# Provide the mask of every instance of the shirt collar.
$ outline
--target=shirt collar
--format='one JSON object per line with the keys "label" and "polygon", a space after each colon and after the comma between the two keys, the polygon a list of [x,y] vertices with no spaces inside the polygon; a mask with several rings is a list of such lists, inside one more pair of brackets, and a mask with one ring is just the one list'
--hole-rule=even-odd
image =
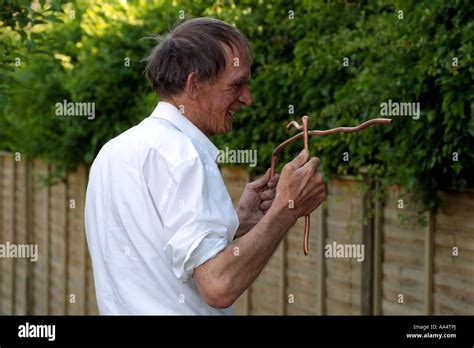
{"label": "shirt collar", "polygon": [[155,118],[159,118],[164,119],[170,122],[174,125],[186,135],[195,140],[198,141],[201,146],[203,146],[204,150],[209,153],[214,160],[216,160],[219,154],[219,150],[217,148],[201,130],[197,127],[184,115],[173,105],[167,102],[160,101],[150,116],[150,117]]}

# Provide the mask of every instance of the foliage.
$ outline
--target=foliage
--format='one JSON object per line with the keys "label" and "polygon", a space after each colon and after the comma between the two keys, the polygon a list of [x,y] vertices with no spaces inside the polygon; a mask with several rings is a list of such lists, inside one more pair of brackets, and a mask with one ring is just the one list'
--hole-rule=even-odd
{"label": "foliage", "polygon": [[12,83],[14,75],[11,73],[15,71],[14,67],[20,66],[22,61],[28,61],[27,53],[31,57],[37,54],[47,53],[43,48],[43,44],[45,40],[43,33],[37,30],[37,27],[49,23],[57,23],[62,21],[57,17],[62,13],[61,2],[57,0],[46,3],[44,0],[30,6],[30,1],[26,0],[0,0],[0,50],[2,57],[0,64],[0,77],[2,81],[0,85],[0,100],[4,100],[8,94],[8,87],[7,83]]}
{"label": "foliage", "polygon": [[[61,21],[44,27],[40,34],[45,36],[49,53],[15,70],[16,82],[10,86],[14,92],[0,110],[0,147],[72,166],[82,163],[90,163],[105,142],[149,115],[157,100],[142,73],[144,66],[142,60],[154,42],[140,39],[152,33],[163,33],[183,15],[187,17],[213,16],[234,24],[249,37],[255,52],[251,84],[255,104],[236,114],[233,133],[212,138],[219,147],[258,149],[259,171],[269,166],[272,149],[295,132],[285,129],[285,123],[306,114],[310,115],[310,129],[324,129],[340,126],[354,126],[372,117],[380,117],[380,104],[389,100],[401,102],[420,102],[421,118],[395,117],[393,126],[375,127],[353,135],[344,134],[311,139],[312,153],[320,157],[325,174],[358,174],[361,166],[368,166],[369,173],[387,184],[397,183],[422,198],[428,208],[436,205],[436,190],[450,186],[461,191],[472,186],[474,132],[472,79],[473,73],[472,59],[474,3],[456,0],[390,2],[386,1],[364,2],[282,1],[251,0],[231,1],[116,1],[95,0],[63,5]],[[96,119],[56,117],[55,104],[64,100],[95,103]],[[280,163],[286,162],[298,152],[302,144],[294,144],[281,154]],[[12,56],[7,54],[2,62],[11,66]],[[348,152],[350,161],[342,161],[344,152]],[[75,10],[75,19],[68,16],[71,9]],[[348,58],[349,66],[343,66],[343,58]],[[459,161],[453,161],[453,153],[458,153]],[[35,31],[31,28],[26,31],[31,37]],[[295,114],[289,114],[291,104]],[[455,57],[459,66],[453,65]]]}

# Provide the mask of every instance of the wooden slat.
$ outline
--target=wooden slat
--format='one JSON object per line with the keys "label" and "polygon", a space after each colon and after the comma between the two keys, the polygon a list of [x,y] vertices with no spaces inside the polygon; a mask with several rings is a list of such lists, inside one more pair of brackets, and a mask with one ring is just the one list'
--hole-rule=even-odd
{"label": "wooden slat", "polygon": [[27,232],[27,239],[28,243],[31,247],[36,255],[32,255],[32,257],[28,263],[27,261],[27,293],[26,304],[27,304],[26,313],[30,315],[34,313],[34,265],[37,261],[39,257],[39,253],[38,246],[34,243],[33,228],[34,221],[33,220],[34,213],[33,198],[32,171],[32,161],[28,160],[26,164],[26,209],[25,216]]}
{"label": "wooden slat", "polygon": [[[334,279],[330,277],[327,277],[326,282],[328,288],[327,297],[331,298],[336,299],[342,302],[347,302],[360,307],[360,291],[361,287],[349,281],[341,281]],[[353,313],[356,314],[361,314],[359,313]]]}
{"label": "wooden slat", "polygon": [[335,299],[330,297],[326,297],[326,302],[327,314],[330,315],[354,315],[359,314],[360,306],[356,305],[353,305],[347,302],[341,301],[339,299]]}
{"label": "wooden slat", "polygon": [[86,177],[85,167],[81,166],[74,172],[68,173],[67,212],[68,216],[67,220],[68,224],[67,257],[67,314],[78,315],[84,315],[86,312],[85,304],[86,298],[85,294],[86,264],[85,255],[86,244],[84,222],[83,215],[85,203]]}
{"label": "wooden slat", "polygon": [[[26,161],[23,157],[20,161],[16,162],[15,191],[15,207],[14,216],[15,220],[14,225],[14,240],[17,247],[27,245],[27,212],[26,167]],[[14,281],[15,285],[14,290],[14,313],[17,315],[25,315],[27,308],[27,263],[30,262],[29,259],[22,257],[17,257],[14,261]]]}
{"label": "wooden slat", "polygon": [[325,248],[325,243],[327,236],[327,215],[326,202],[320,206],[319,218],[318,221],[319,225],[318,244],[318,279],[318,307],[320,315],[326,315],[326,305],[325,301],[326,293],[326,266],[324,254]]}
{"label": "wooden slat", "polygon": [[[383,204],[382,200],[378,199],[375,204],[374,231],[374,267],[373,290],[374,294],[373,299],[373,315],[382,315],[382,306],[381,302],[382,294],[382,264],[383,260],[382,256],[383,246],[383,225],[384,221],[383,212]],[[380,183],[378,180],[376,183],[376,192],[378,192],[380,188]]]}
{"label": "wooden slat", "polygon": [[434,294],[435,301],[434,302],[434,308],[435,312],[440,314],[447,315],[467,315],[471,316],[474,311],[474,304],[467,304],[464,299],[460,299],[456,297],[452,296],[451,288],[445,291],[441,291],[437,288]]}
{"label": "wooden slat", "polygon": [[46,179],[49,173],[48,166],[41,161],[37,160],[33,161],[32,175],[33,227],[33,243],[38,246],[38,260],[33,266],[33,314],[38,315],[47,315],[49,312],[49,251],[50,247],[49,240],[49,189],[46,183]]}
{"label": "wooden slat", "polygon": [[287,313],[289,315],[308,316],[313,316],[317,314],[314,310],[313,307],[309,307],[303,306],[298,303],[288,304]]}
{"label": "wooden slat", "polygon": [[424,301],[423,300],[423,289],[422,285],[418,282],[414,282],[401,284],[395,279],[389,278],[387,276],[383,284],[384,297],[392,300],[396,302],[399,294],[402,294],[404,299],[404,307],[408,307],[415,304],[419,305],[420,310],[419,314],[422,315]]}
{"label": "wooden slat", "polygon": [[[2,179],[3,183],[2,188],[3,192],[2,197],[2,208],[3,212],[2,216],[3,236],[3,244],[10,243],[14,243],[14,218],[15,182],[15,163],[12,155],[3,157],[3,175]],[[2,286],[2,292],[3,304],[2,313],[8,315],[14,314],[14,260],[11,258],[4,258],[1,260]]]}
{"label": "wooden slat", "polygon": [[367,189],[362,199],[362,245],[364,245],[364,260],[361,264],[361,313],[363,315],[369,315],[373,314],[373,266],[374,258],[373,260],[374,250],[374,221],[373,217],[374,205],[372,201],[373,181],[368,176],[366,167],[360,169],[363,174],[364,184],[366,185]]}
{"label": "wooden slat", "polygon": [[451,255],[451,257],[443,256],[439,256],[437,253],[434,261],[435,267],[435,272],[438,274],[446,274],[451,275],[455,274],[457,278],[468,279],[474,279],[474,263],[471,259],[460,256],[455,257]]}
{"label": "wooden slat", "polygon": [[248,315],[248,312],[246,312],[247,308],[245,307],[247,306],[246,301],[246,294],[244,294],[248,291],[245,291],[235,302],[233,305],[234,312],[232,313],[235,315]]}
{"label": "wooden slat", "polygon": [[279,290],[277,286],[268,286],[265,284],[256,281],[252,287],[252,314],[277,315],[279,314],[278,302],[279,298]]}
{"label": "wooden slat", "polygon": [[447,274],[436,274],[434,277],[434,283],[436,286],[436,291],[440,293],[445,293],[452,297],[457,299],[463,301],[466,307],[470,307],[474,306],[474,292],[472,291],[473,283],[473,279],[471,278],[460,279],[456,274],[449,275]]}
{"label": "wooden slat", "polygon": [[[302,275],[295,272],[291,272],[287,274],[288,280],[288,285],[287,290],[288,294],[294,294],[302,293],[314,297],[314,303],[317,303],[317,295],[318,289],[316,286],[316,280]],[[315,312],[317,312],[316,307],[310,309]]]}
{"label": "wooden slat", "polygon": [[410,306],[415,303],[419,303],[420,310],[419,315],[423,314],[423,294],[421,293],[423,289],[417,285],[413,285],[403,284],[405,285],[398,284],[392,280],[387,279],[383,284],[384,298],[388,298],[394,301],[397,301],[399,295],[403,295],[404,307]]}
{"label": "wooden slat", "polygon": [[382,310],[385,316],[386,315],[421,315],[423,310],[419,307],[411,306],[404,304],[400,304],[395,300],[391,299],[389,300],[384,297],[382,300]]}
{"label": "wooden slat", "polygon": [[57,315],[62,315],[66,314],[66,264],[67,260],[66,253],[66,229],[67,223],[66,219],[67,213],[66,187],[65,183],[61,182],[50,187],[50,211],[49,215],[50,223],[50,281],[49,285],[50,305],[50,314]]}
{"label": "wooden slat", "polygon": [[87,315],[98,315],[99,313],[96,297],[94,283],[92,264],[90,256],[88,250],[86,252],[87,257],[86,258],[86,284],[87,284],[86,288],[87,290],[86,295],[87,299],[86,303],[87,305],[86,309],[87,311]]}
{"label": "wooden slat", "polygon": [[349,282],[359,287],[361,286],[361,279],[359,274],[353,271],[354,267],[361,267],[358,263],[353,261],[340,259],[328,259],[326,263],[326,272],[327,270],[326,278],[329,277],[332,279],[343,282]]}
{"label": "wooden slat", "polygon": [[220,168],[221,174],[227,189],[235,207],[237,207],[240,197],[244,190],[246,185],[249,181],[249,175],[244,167],[225,167],[223,166]]}
{"label": "wooden slat", "polygon": [[[307,291],[306,289],[300,288],[289,288],[288,293],[293,295],[293,301],[287,304],[288,309],[295,306],[305,308],[305,313],[311,313],[316,315],[318,310],[317,308],[318,302],[317,304],[318,299],[315,292],[311,291]],[[294,309],[293,307],[292,313],[297,314]]]}
{"label": "wooden slat", "polygon": [[[99,311],[97,302],[96,297],[93,274],[92,263],[88,248],[85,248],[86,272],[86,277],[85,281],[86,287],[86,315],[98,315]],[[88,182],[88,178],[90,167],[85,169],[86,183]]]}
{"label": "wooden slat", "polygon": [[456,246],[459,250],[460,255],[462,255],[464,250],[465,253],[466,251],[466,255],[474,255],[474,232],[471,236],[467,235],[459,235],[455,232],[440,231],[436,229],[435,238],[434,242],[437,249],[445,248],[449,249],[449,254],[452,254],[452,248]]}
{"label": "wooden slat", "polygon": [[280,259],[279,266],[279,282],[278,286],[279,290],[279,315],[286,315],[287,295],[287,284],[286,280],[287,272],[287,241],[285,236],[276,251],[279,255]]}

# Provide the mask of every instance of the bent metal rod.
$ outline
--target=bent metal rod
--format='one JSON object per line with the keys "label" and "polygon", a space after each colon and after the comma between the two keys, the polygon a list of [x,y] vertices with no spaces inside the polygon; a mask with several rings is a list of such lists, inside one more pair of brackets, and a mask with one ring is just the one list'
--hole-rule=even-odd
{"label": "bent metal rod", "polygon": [[[376,118],[366,121],[355,127],[339,127],[323,131],[319,130],[308,130],[308,116],[302,116],[302,126],[295,121],[288,122],[287,128],[294,127],[299,130],[303,129],[303,131],[286,140],[276,147],[272,154],[271,167],[271,177],[275,176],[275,171],[278,154],[288,145],[302,138],[304,139],[304,148],[309,150],[309,136],[322,136],[337,133],[348,133],[357,132],[373,125],[386,125],[392,123],[392,119],[382,118]],[[304,238],[303,247],[304,255],[308,255],[310,220],[310,216],[306,214],[305,219]]]}

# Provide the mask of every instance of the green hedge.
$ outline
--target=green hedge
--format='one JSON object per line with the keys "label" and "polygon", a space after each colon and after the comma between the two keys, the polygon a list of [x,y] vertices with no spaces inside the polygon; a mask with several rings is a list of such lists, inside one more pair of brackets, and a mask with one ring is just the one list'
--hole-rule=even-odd
{"label": "green hedge", "polygon": [[[357,174],[360,167],[368,165],[370,173],[386,184],[398,183],[422,198],[428,208],[436,205],[436,189],[450,187],[460,190],[473,186],[474,140],[472,61],[474,4],[467,1],[382,1],[365,3],[308,1],[201,1],[141,1],[113,2],[96,0],[64,5],[64,22],[44,26],[50,53],[29,60],[14,72],[16,83],[12,84],[10,96],[0,109],[0,147],[9,151],[19,151],[33,157],[40,157],[72,167],[80,163],[90,163],[105,142],[149,115],[157,100],[142,73],[145,65],[140,61],[152,47],[152,41],[140,39],[152,33],[165,32],[183,13],[187,17],[212,16],[233,23],[249,37],[255,52],[251,85],[255,104],[236,115],[233,133],[212,138],[219,147],[258,149],[259,171],[270,164],[271,152],[276,145],[294,133],[286,130],[285,123],[308,113],[311,129],[324,129],[339,126],[354,126],[369,118],[380,117],[380,104],[389,100],[401,102],[420,102],[421,118],[393,117],[394,125],[370,129],[355,135],[335,135],[312,139],[310,152],[322,158],[324,173]],[[95,103],[96,119],[56,117],[55,104],[64,100]],[[281,156],[280,163],[289,160],[302,146],[298,144],[290,146]],[[343,152],[349,152],[350,161],[343,161]],[[349,66],[343,66],[343,58],[348,58]],[[71,10],[75,10],[75,19],[68,16]],[[458,153],[458,161],[453,161],[453,152]],[[290,105],[294,106],[294,114],[289,114]],[[126,66],[125,58],[130,58],[130,66]],[[453,66],[454,57],[459,65]]]}

